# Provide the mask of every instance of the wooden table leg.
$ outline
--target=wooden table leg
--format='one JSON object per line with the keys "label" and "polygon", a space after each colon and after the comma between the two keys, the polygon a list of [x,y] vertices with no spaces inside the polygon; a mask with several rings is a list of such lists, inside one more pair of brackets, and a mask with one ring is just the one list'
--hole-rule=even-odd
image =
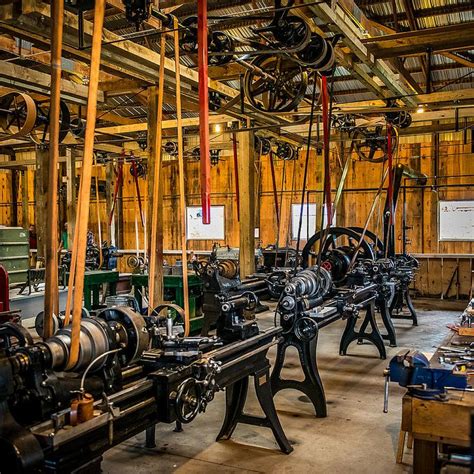
{"label": "wooden table leg", "polygon": [[438,472],[437,443],[432,441],[421,440],[414,437],[413,458],[413,470],[414,474],[432,474]]}

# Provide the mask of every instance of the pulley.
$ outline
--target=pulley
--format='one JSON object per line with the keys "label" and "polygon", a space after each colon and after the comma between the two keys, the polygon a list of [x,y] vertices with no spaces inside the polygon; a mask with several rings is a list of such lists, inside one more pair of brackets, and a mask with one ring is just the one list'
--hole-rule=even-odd
{"label": "pulley", "polygon": [[124,4],[125,8],[125,15],[127,20],[131,23],[135,24],[138,32],[140,25],[150,17],[151,11],[151,0],[122,0]]}
{"label": "pulley", "polygon": [[[294,51],[302,50],[309,42],[311,37],[311,29],[308,23],[301,17],[293,15],[289,15],[289,10],[282,7],[289,7],[294,4],[294,0],[288,0],[285,5],[281,0],[275,0],[275,12],[271,22],[268,25],[252,30],[260,36],[265,33],[270,33],[277,42],[276,46],[280,46],[284,48],[290,48]],[[276,42],[272,41],[273,45]]]}
{"label": "pulley", "polygon": [[296,150],[292,145],[287,142],[282,141],[278,141],[276,144],[276,149],[275,156],[280,159],[285,160],[293,160],[297,158],[297,155]]}
{"label": "pulley", "polygon": [[72,119],[70,123],[70,130],[73,135],[79,138],[84,138],[85,132],[85,122],[82,118],[78,117],[73,119]]}
{"label": "pulley", "polygon": [[[360,160],[375,163],[384,162],[388,157],[387,151],[388,143],[386,128],[382,125],[378,125],[373,128],[369,128],[357,127],[351,131],[352,142],[351,146],[356,152]],[[393,128],[394,133],[391,140],[392,155],[397,151],[398,136],[396,132],[397,128]]]}
{"label": "pulley", "polygon": [[305,48],[296,54],[297,59],[300,64],[307,67],[310,67],[318,71],[322,74],[331,73],[335,65],[335,57],[334,46],[331,40],[326,39],[315,33],[313,33],[309,43]]}
{"label": "pulley", "polygon": [[350,131],[356,127],[356,120],[354,115],[350,114],[333,114],[331,117],[332,128],[342,131]]}
{"label": "pulley", "polygon": [[[210,53],[208,57],[208,64],[212,66],[222,66],[232,61],[235,47],[233,39],[223,31],[215,31],[208,33],[208,52]],[[198,50],[198,18],[195,16],[190,16],[182,21],[182,25],[186,27],[183,31],[180,40],[180,47],[185,53],[192,54],[197,54]],[[219,53],[215,55],[211,53]]]}
{"label": "pulley", "polygon": [[25,347],[33,344],[33,340],[28,330],[19,324],[15,324],[10,322],[6,322],[0,325],[0,349],[8,349],[12,347]]}
{"label": "pulley", "polygon": [[18,92],[10,92],[0,96],[0,128],[8,135],[3,139],[8,139],[26,137],[32,131],[37,119],[37,110],[35,102],[29,95]]}
{"label": "pulley", "polygon": [[146,165],[142,162],[141,161],[139,162],[135,162],[135,165],[130,167],[130,173],[133,177],[138,178],[142,178],[144,179],[146,177],[147,169]]}
{"label": "pulley", "polygon": [[[375,255],[374,250],[370,244],[366,239],[361,239],[361,234],[354,230],[344,227],[332,227],[327,230],[318,231],[313,236],[308,239],[307,243],[302,251],[302,264],[305,268],[309,266],[311,262],[320,258],[321,266],[330,272],[332,279],[335,284],[341,284],[345,282],[352,258],[357,250],[359,259],[375,260]],[[360,249],[357,248],[360,241]]]}
{"label": "pulley", "polygon": [[276,55],[264,55],[256,57],[249,65],[249,69],[246,72],[244,78],[244,94],[254,108],[260,111],[268,113],[276,113],[287,112],[295,109],[304,97],[308,84],[308,74],[302,66],[292,59]]}
{"label": "pulley", "polygon": [[407,128],[411,125],[412,121],[412,117],[410,113],[401,109],[400,111],[388,112],[385,115],[386,120],[396,127],[402,129]]}
{"label": "pulley", "polygon": [[[48,103],[44,101],[42,102],[37,101],[36,104],[37,114],[35,124],[33,129],[30,133],[30,137],[36,144],[41,145],[49,142],[49,127],[50,123],[49,116],[49,107]],[[66,137],[70,129],[70,112],[65,102],[61,100],[60,103],[60,119],[59,142],[61,143]]]}
{"label": "pulley", "polygon": [[271,151],[271,142],[268,138],[264,137],[260,137],[256,135],[255,137],[254,144],[254,148],[256,152],[257,153],[262,156],[268,155]]}
{"label": "pulley", "polygon": [[163,147],[164,151],[171,156],[177,156],[178,152],[178,144],[177,142],[169,141],[165,143],[165,144]]}

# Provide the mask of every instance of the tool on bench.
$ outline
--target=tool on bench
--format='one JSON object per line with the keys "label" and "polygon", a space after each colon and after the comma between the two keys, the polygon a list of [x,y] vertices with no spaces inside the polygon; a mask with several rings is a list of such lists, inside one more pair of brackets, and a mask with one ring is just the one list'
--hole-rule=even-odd
{"label": "tool on bench", "polygon": [[425,355],[418,351],[405,351],[400,353],[391,360],[388,368],[384,371],[385,379],[384,413],[388,413],[388,407],[389,381],[398,382],[400,386],[407,387],[409,394],[415,397],[430,400],[438,400],[443,401],[447,399],[447,388],[464,389],[468,388],[467,378],[464,374],[454,373],[452,369],[437,367],[432,367]]}

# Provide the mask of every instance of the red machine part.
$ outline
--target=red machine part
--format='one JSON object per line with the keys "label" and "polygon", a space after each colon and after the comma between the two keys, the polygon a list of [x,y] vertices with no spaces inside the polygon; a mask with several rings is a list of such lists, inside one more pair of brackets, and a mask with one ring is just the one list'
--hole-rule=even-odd
{"label": "red machine part", "polygon": [[209,110],[208,87],[208,36],[207,13],[207,0],[198,0],[198,7],[198,89],[200,109],[199,115],[200,135],[200,160],[201,182],[201,192],[202,220],[203,224],[210,224],[210,210],[211,206],[210,199],[210,155],[209,132]]}

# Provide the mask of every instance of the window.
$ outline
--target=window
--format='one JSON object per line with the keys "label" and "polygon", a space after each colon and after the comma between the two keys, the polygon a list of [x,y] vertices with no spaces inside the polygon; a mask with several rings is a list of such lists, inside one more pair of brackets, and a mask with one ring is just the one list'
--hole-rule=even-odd
{"label": "window", "polygon": [[186,224],[187,240],[225,240],[225,206],[211,206],[211,215],[210,224],[206,225],[202,223],[202,208],[199,206],[189,206],[186,210]]}
{"label": "window", "polygon": [[438,208],[438,237],[439,241],[474,241],[474,201],[439,201]]}

